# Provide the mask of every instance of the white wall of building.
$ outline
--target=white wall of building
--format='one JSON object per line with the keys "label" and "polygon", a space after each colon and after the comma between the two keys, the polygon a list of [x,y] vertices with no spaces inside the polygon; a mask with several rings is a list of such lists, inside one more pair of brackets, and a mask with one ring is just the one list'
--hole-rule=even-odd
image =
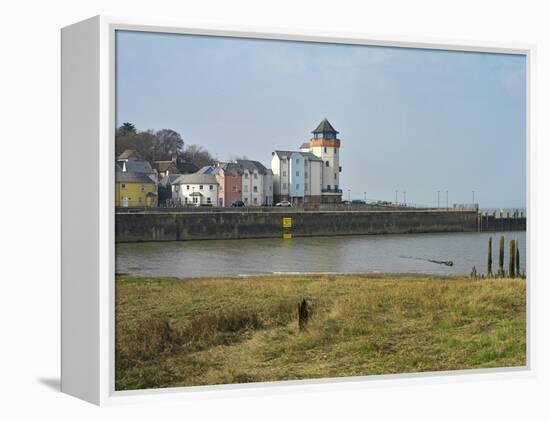
{"label": "white wall of building", "polygon": [[[218,193],[219,185],[215,183],[208,184],[191,183],[187,184],[174,184],[172,187],[172,197],[179,200],[182,205],[196,205],[194,206],[207,205],[218,206]],[[203,196],[191,195],[196,192],[201,194]]]}

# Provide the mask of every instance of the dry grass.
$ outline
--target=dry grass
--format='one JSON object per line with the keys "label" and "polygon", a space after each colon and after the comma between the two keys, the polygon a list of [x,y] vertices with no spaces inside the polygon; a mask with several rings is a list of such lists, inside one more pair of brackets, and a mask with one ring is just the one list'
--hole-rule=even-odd
{"label": "dry grass", "polygon": [[[302,276],[178,280],[119,277],[116,284],[116,390],[362,375],[492,367],[522,366],[526,364],[525,279],[472,280],[461,278],[399,277],[365,275],[349,276]],[[313,317],[303,333],[298,330],[298,304],[304,297],[312,305]]]}

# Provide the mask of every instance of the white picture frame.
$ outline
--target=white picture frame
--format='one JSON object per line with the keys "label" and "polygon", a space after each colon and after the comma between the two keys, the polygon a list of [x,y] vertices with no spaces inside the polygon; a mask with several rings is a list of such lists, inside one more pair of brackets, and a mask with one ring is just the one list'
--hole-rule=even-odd
{"label": "white picture frame", "polygon": [[[535,49],[534,45],[459,41],[377,36],[342,32],[282,31],[272,28],[257,28],[226,25],[220,26],[200,26],[148,19],[133,19],[97,16],[62,29],[62,316],[62,367],[61,388],[63,392],[99,405],[133,402],[193,399],[221,396],[238,396],[268,393],[289,393],[363,388],[407,382],[435,382],[474,381],[490,378],[504,379],[533,376],[536,372],[534,302],[531,298],[536,292],[536,274],[531,270],[536,221],[533,184],[535,165],[533,106]],[[303,41],[500,53],[525,55],[527,64],[527,224],[527,243],[530,249],[527,255],[528,282],[527,287],[527,366],[514,369],[491,369],[309,380],[132,391],[114,391],[114,188],[115,78],[115,34],[118,30]]]}

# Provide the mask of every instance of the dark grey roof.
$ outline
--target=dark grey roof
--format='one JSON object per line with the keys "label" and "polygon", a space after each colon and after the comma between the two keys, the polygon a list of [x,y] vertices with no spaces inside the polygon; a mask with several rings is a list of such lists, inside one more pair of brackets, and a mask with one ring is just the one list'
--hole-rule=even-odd
{"label": "dark grey roof", "polygon": [[236,163],[244,169],[249,170],[247,171],[252,172],[256,171],[260,174],[262,175],[266,175],[267,173],[267,168],[262,164],[258,161],[248,160],[237,160]]}
{"label": "dark grey roof", "polygon": [[312,130],[312,133],[331,133],[338,134],[339,132],[335,130],[328,120],[325,117],[313,132]]}
{"label": "dark grey roof", "polygon": [[177,167],[173,161],[155,161],[154,160],[153,165],[158,171],[163,171],[163,172],[167,171],[172,164],[175,166],[175,167],[177,171]]}
{"label": "dark grey roof", "polygon": [[196,173],[199,169],[196,165],[191,162],[185,161],[178,159],[176,163],[176,165],[181,174]]}
{"label": "dark grey roof", "polygon": [[214,172],[215,174],[219,173],[219,171],[223,169],[224,172],[229,173],[235,173],[238,175],[242,175],[243,171],[243,167],[238,164],[238,163],[231,162],[227,162],[225,163],[219,163],[218,167],[216,168]]}
{"label": "dark grey roof", "polygon": [[303,143],[300,147],[300,149],[306,148],[310,148],[310,143],[308,142]]}
{"label": "dark grey roof", "polygon": [[169,175],[164,177],[159,181],[159,185],[166,187],[169,185],[173,184],[176,179],[181,175],[179,174],[171,174]]}
{"label": "dark grey roof", "polygon": [[174,180],[172,184],[218,184],[215,175],[210,174],[205,174],[195,173],[193,174],[187,174],[181,175]]}
{"label": "dark grey roof", "polygon": [[118,170],[115,174],[115,178],[116,182],[139,183],[145,184],[150,183],[155,184],[146,174],[138,172],[118,172]]}
{"label": "dark grey roof", "polygon": [[149,163],[150,162],[144,161],[135,160],[130,160],[123,163],[123,167],[125,167],[126,172],[137,172],[141,173],[150,174],[154,173],[153,169]]}
{"label": "dark grey roof", "polygon": [[273,152],[280,158],[284,156],[290,157],[293,153],[297,153],[303,157],[308,159],[312,161],[321,161],[321,158],[317,157],[317,156],[310,152],[294,151],[287,151],[277,150]]}

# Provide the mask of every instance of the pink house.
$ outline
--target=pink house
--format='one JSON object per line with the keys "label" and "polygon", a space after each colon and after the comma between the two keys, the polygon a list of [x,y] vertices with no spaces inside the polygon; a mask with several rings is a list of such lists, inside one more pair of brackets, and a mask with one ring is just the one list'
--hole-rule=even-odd
{"label": "pink house", "polygon": [[218,206],[223,207],[229,207],[234,203],[242,200],[242,175],[243,171],[237,163],[220,163],[218,167],[215,168],[214,173],[219,185],[218,202]]}

